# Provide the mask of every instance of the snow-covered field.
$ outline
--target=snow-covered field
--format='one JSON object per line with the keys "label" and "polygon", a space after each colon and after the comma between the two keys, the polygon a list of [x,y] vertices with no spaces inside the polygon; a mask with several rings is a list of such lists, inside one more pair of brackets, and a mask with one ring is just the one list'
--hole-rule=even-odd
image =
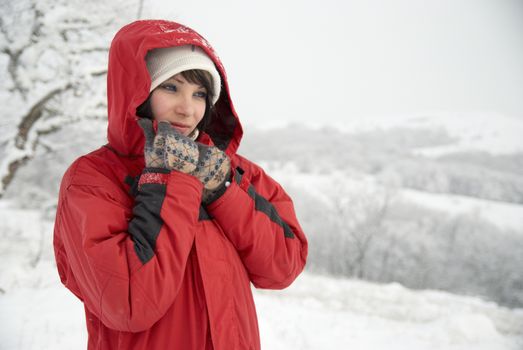
{"label": "snow-covered field", "polygon": [[[381,286],[354,280],[337,280],[305,273],[289,289],[282,291],[256,291],[255,296],[260,322],[263,349],[279,350],[294,349],[344,349],[389,350],[393,349],[412,350],[435,349],[515,350],[523,348],[523,310],[510,310],[473,298],[461,297],[439,292],[414,292],[395,284]],[[0,349],[85,349],[86,339],[82,304],[55,281],[51,286],[36,289],[28,288],[17,289],[0,297]]]}
{"label": "snow-covered field", "polygon": [[[394,188],[394,201],[403,201],[413,203],[419,206],[454,215],[467,214],[479,217],[501,228],[523,233],[523,206],[518,204],[483,199],[460,195],[445,193],[433,193],[405,188]],[[344,190],[355,193],[365,191],[388,190],[381,185],[377,184],[371,176],[363,177],[358,179],[350,178],[343,174],[334,172],[327,174],[314,174],[300,173],[294,165],[290,164],[285,167],[271,171],[271,175],[284,186],[291,186],[302,189],[306,189],[309,193],[327,204],[330,202],[329,194],[333,191],[339,191],[341,188],[333,188],[333,184],[343,183]]]}
{"label": "snow-covered field", "polygon": [[[380,285],[348,279],[337,279],[303,273],[291,287],[283,291],[254,291],[260,322],[263,348],[271,350],[290,349],[344,349],[389,350],[394,349],[413,350],[434,349],[515,350],[523,348],[523,310],[511,310],[471,297],[457,296],[442,292],[409,290],[398,284]],[[0,207],[0,250],[3,260],[0,271],[0,349],[85,349],[86,337],[82,304],[60,284],[54,265],[51,245],[52,235],[52,222],[41,220],[36,211],[12,209],[4,203]]]}
{"label": "snow-covered field", "polygon": [[374,350],[409,349],[489,349],[521,349],[523,345],[523,310],[508,310],[475,298],[457,296],[446,293],[430,291],[411,291],[397,284],[380,285],[359,281],[343,279],[339,280],[305,273],[289,289],[282,291],[257,291],[256,300],[261,323],[262,343],[265,349],[370,349]]}

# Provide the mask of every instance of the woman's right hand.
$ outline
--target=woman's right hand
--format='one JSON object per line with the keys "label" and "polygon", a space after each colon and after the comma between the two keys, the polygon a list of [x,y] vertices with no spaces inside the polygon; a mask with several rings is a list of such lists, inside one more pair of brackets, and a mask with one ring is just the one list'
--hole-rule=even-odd
{"label": "woman's right hand", "polygon": [[155,168],[162,168],[170,170],[177,170],[190,175],[196,168],[199,156],[199,149],[195,142],[189,138],[179,133],[166,121],[162,121],[158,122],[157,132],[155,133],[152,120],[144,118],[140,118],[138,122],[144,132],[145,140],[144,152],[146,167]]}

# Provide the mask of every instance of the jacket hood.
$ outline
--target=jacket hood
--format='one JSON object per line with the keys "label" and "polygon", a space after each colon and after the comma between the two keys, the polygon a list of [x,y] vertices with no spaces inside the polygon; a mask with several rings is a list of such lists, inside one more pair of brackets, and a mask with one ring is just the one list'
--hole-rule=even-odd
{"label": "jacket hood", "polygon": [[108,112],[108,138],[109,144],[114,150],[123,155],[142,155],[145,140],[142,131],[137,122],[136,108],[148,98],[151,81],[145,62],[145,56],[150,49],[187,45],[195,45],[201,47],[213,61],[222,79],[222,86],[221,93],[216,103],[210,124],[205,131],[215,145],[230,155],[235,153],[239,145],[243,133],[241,125],[230,98],[226,74],[221,62],[208,42],[195,31],[183,25],[173,22],[161,20],[141,20],[129,24],[120,29],[115,36],[110,46],[107,80]]}

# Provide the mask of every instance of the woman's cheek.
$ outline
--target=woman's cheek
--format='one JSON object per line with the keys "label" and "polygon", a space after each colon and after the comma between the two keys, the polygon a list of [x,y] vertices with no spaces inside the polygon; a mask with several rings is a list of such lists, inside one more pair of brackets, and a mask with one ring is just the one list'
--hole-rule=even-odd
{"label": "woman's cheek", "polygon": [[165,117],[169,108],[168,104],[160,99],[156,99],[155,101],[152,101],[152,105],[151,107],[154,118],[160,120],[165,119]]}

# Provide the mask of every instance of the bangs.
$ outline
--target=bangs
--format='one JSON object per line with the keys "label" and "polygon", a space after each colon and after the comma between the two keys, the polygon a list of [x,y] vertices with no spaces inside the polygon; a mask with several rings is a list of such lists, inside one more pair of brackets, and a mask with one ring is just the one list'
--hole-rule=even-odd
{"label": "bangs", "polygon": [[193,70],[188,70],[181,72],[182,76],[189,82],[195,84],[201,85],[207,90],[207,94],[214,97],[215,92],[213,88],[212,77],[210,73],[204,70],[195,69]]}

